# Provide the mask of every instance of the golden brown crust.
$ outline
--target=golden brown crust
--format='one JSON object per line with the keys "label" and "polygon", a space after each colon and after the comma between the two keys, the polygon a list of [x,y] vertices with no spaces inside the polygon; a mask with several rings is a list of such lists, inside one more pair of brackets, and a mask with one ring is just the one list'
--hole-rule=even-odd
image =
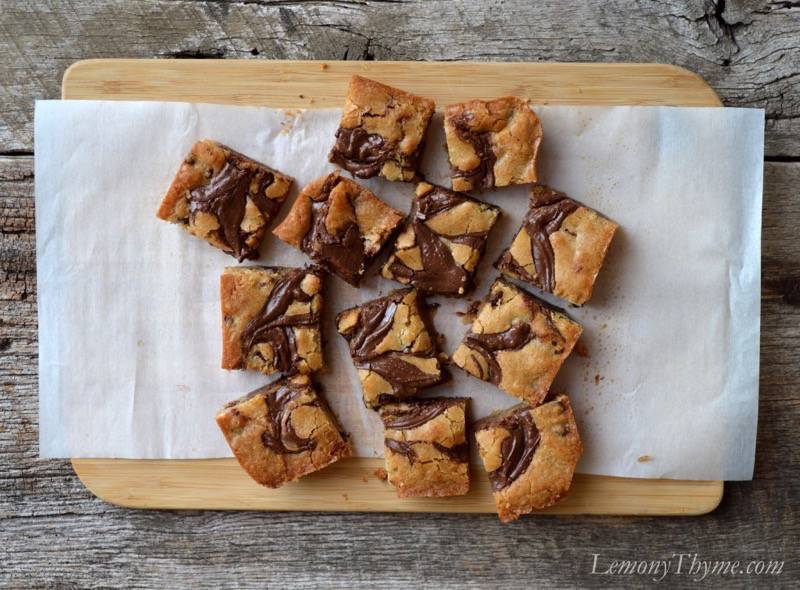
{"label": "golden brown crust", "polygon": [[432,101],[360,76],[353,76],[350,82],[336,141],[329,157],[330,161],[336,163],[360,178],[369,178],[378,174],[389,180],[413,180],[417,175],[417,162],[435,105]]}
{"label": "golden brown crust", "polygon": [[491,287],[474,320],[470,330],[452,356],[454,364],[476,377],[494,383],[508,393],[533,405],[539,404],[545,397],[554,378],[580,336],[582,328],[565,314],[548,306],[528,293],[499,278]]}
{"label": "golden brown crust", "polygon": [[[529,213],[509,248],[498,259],[496,266],[503,274],[526,281],[541,289],[551,292],[575,305],[583,305],[590,299],[595,281],[603,264],[606,254],[617,229],[617,224],[589,208],[559,192],[541,185],[532,188]],[[538,264],[552,260],[552,280],[546,281],[537,273],[534,251],[537,252]],[[559,215],[563,217],[562,223],[553,229],[555,217]],[[530,235],[539,233],[537,241],[532,240]],[[545,227],[554,230],[545,234]],[[549,252],[540,252],[549,246]]]}
{"label": "golden brown crust", "polygon": [[454,296],[462,296],[472,288],[475,269],[484,252],[489,233],[500,215],[500,208],[465,195],[422,182],[417,185],[414,206],[405,228],[395,241],[393,253],[383,267],[382,274],[385,278],[412,285],[423,292]]}
{"label": "golden brown crust", "polygon": [[[267,226],[278,212],[293,183],[292,179],[229,148],[212,140],[204,139],[195,143],[179,169],[157,211],[157,217],[170,222],[181,224],[188,232],[205,240],[214,246],[241,259],[254,257],[263,239]],[[242,218],[229,228],[224,227],[218,207],[239,209]],[[229,199],[217,199],[214,204],[202,200],[195,191],[209,191],[214,182]],[[234,181],[224,185],[225,176],[230,179],[232,175],[242,176],[242,181],[249,184],[239,185]],[[233,194],[238,186],[242,186],[241,193]]]}
{"label": "golden brown crust", "polygon": [[[276,267],[272,268],[248,266],[226,268],[220,278],[220,296],[222,316],[222,369],[253,369],[269,375],[279,372],[287,374],[304,373],[320,370],[324,367],[319,320],[322,304],[322,280],[319,271]],[[271,328],[267,325],[260,326],[260,337],[248,338],[248,332],[254,319],[263,313],[268,303],[279,296],[276,287],[296,276],[298,282],[293,295],[286,300],[287,307]],[[250,348],[243,350],[243,342],[249,343]]]}
{"label": "golden brown crust", "polygon": [[273,234],[283,241],[299,249],[303,239],[310,229],[312,220],[312,195],[318,195],[327,177],[320,177],[307,184],[295,200],[285,219],[272,230]]}
{"label": "golden brown crust", "polygon": [[504,522],[510,522],[525,514],[551,506],[566,495],[570,488],[575,468],[582,453],[582,444],[568,397],[560,394],[555,400],[535,408],[518,406],[476,424],[476,439],[486,472],[492,473],[503,465],[503,442],[511,434],[503,425],[503,418],[515,412],[528,413],[532,418],[539,436],[539,441],[529,465],[511,484],[493,492],[500,520]]}
{"label": "golden brown crust", "polygon": [[295,376],[261,388],[229,404],[216,415],[216,421],[242,468],[259,484],[274,488],[318,470],[338,460],[352,455],[352,447],[346,435],[340,431],[336,419],[323,400],[319,398],[307,376]]}
{"label": "golden brown crust", "polygon": [[335,172],[310,182],[303,190],[294,203],[287,217],[273,232],[280,239],[302,250],[316,261],[352,284],[356,285],[369,264],[403,219],[402,214],[387,205],[366,188]]}
{"label": "golden brown crust", "polygon": [[386,296],[343,311],[337,317],[337,330],[348,341],[352,360],[357,369],[363,392],[364,402],[367,407],[374,408],[393,399],[414,396],[422,389],[440,383],[445,376],[438,358],[434,337],[429,328],[417,291],[413,289],[404,289],[393,292]]}
{"label": "golden brown crust", "polygon": [[447,106],[445,112],[445,127],[449,159],[454,171],[451,188],[457,191],[468,191],[477,188],[488,188],[536,182],[538,153],[543,133],[539,120],[526,101],[515,97],[504,97],[489,101],[475,100]]}
{"label": "golden brown crust", "polygon": [[[469,492],[469,462],[468,445],[465,433],[467,398],[429,398],[428,399],[390,404],[381,407],[380,414],[385,426],[385,440],[384,451],[389,482],[396,488],[398,497],[412,497],[416,496],[437,497],[463,495]],[[399,427],[392,427],[393,421],[400,421]]]}

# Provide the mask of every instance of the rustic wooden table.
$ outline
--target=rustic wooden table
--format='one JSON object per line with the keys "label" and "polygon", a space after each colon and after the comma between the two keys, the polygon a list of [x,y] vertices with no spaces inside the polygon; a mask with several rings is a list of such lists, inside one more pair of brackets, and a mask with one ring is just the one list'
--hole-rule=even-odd
{"label": "rustic wooden table", "polygon": [[[800,194],[800,5],[796,1],[720,0],[603,1],[567,4],[558,0],[477,2],[340,0],[335,2],[248,0],[165,1],[1,0],[0,5],[0,318],[0,584],[3,588],[188,587],[404,588],[409,587],[592,587],[654,584],[649,575],[607,576],[592,574],[594,554],[599,554],[596,571],[605,570],[612,559],[664,559],[683,552],[707,560],[786,560],[781,576],[709,576],[703,582],[741,588],[798,584],[799,528],[794,504],[800,496],[797,425],[800,418]],[[532,518],[504,527],[493,516],[184,512],[139,512],[106,505],[83,488],[67,461],[37,460],[37,347],[33,180],[33,99],[59,97],[62,72],[74,61],[93,57],[300,59],[666,62],[684,66],[704,76],[728,105],[765,107],[767,119],[764,197],[760,419],[755,481],[727,484],[723,503],[713,514],[697,518]],[[674,587],[696,585],[691,575],[671,575],[662,582]]]}

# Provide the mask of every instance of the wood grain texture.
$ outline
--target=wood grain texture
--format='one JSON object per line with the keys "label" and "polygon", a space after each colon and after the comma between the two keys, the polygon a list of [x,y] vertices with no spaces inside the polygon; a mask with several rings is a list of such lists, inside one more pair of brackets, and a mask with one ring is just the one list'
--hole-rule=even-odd
{"label": "wood grain texture", "polygon": [[[0,164],[0,568],[0,588],[287,588],[588,588],[655,585],[646,577],[611,578],[591,575],[592,553],[624,559],[665,559],[676,553],[697,553],[704,559],[786,559],[780,578],[727,577],[706,579],[702,585],[730,588],[797,587],[798,524],[796,500],[800,495],[797,425],[800,421],[800,215],[799,52],[800,7],[796,1],[730,0],[593,1],[580,3],[516,0],[481,4],[467,0],[432,2],[313,1],[169,2],[4,0],[0,5],[0,148]],[[32,98],[58,98],[62,74],[70,64],[83,58],[122,57],[226,57],[302,59],[410,59],[540,61],[662,62],[685,66],[705,77],[728,105],[767,107],[767,157],[765,168],[760,412],[755,481],[728,484],[721,506],[709,516],[690,518],[561,517],[529,519],[504,527],[493,516],[275,513],[187,511],[148,512],[113,507],[93,497],[81,484],[67,461],[37,461],[36,294],[33,191],[32,128]],[[670,588],[699,587],[691,578],[670,576],[661,583]]]}
{"label": "wood grain texture", "polygon": [[[695,74],[674,66],[643,64],[572,64],[401,62],[186,60],[90,60],[72,65],[64,75],[62,97],[70,99],[147,99],[229,103],[290,108],[341,106],[351,76],[356,72],[434,99],[439,105],[482,97],[488,98],[510,94],[528,97],[535,102],[551,104],[717,106],[721,103],[710,87]],[[253,485],[238,469],[235,462],[188,462],[72,461],[82,481],[100,497],[113,503],[144,508],[211,508],[362,511],[496,512],[485,475],[474,473],[471,493],[444,501],[427,499],[399,502],[390,486],[378,484],[373,475],[378,465],[367,459],[351,459],[283,490],[266,492]],[[567,499],[549,512],[563,514],[704,514],[716,507],[722,494],[722,482],[685,482],[597,478],[590,476],[579,478]]]}
{"label": "wood grain texture", "polygon": [[[488,480],[482,467],[472,465],[470,491],[467,495],[445,498],[409,498],[398,500],[394,488],[376,476],[376,471],[385,467],[382,459],[353,458],[336,463],[321,471],[276,490],[267,490],[252,481],[234,459],[186,460],[182,461],[90,459],[73,460],[73,467],[84,484],[96,495],[116,505],[132,508],[267,510],[362,512],[496,513]],[[655,480],[576,475],[567,498],[552,507],[536,514],[633,515],[705,515],[718,506],[723,495],[723,483],[716,481]]]}
{"label": "wood grain texture", "polygon": [[243,2],[158,0],[145,2],[73,0],[65,1],[17,0],[4,3],[0,16],[0,58],[6,67],[0,68],[0,144],[7,150],[32,150],[32,98],[58,98],[61,75],[72,62],[85,57],[184,57],[375,60],[660,62],[683,66],[701,75],[715,88],[728,106],[764,106],[768,116],[767,155],[800,157],[800,11],[796,2],[761,0],[714,2],[707,0],[595,0],[565,5],[561,0],[509,0],[487,3],[466,0],[392,1],[348,0],[336,2],[248,0]]}
{"label": "wood grain texture", "polygon": [[478,98],[490,99],[506,95],[524,96],[535,103],[585,105],[637,105],[720,106],[721,102],[713,90],[696,74],[675,66],[647,64],[567,64],[451,62],[383,62],[252,60],[89,60],[73,64],[65,73],[62,88],[62,99],[165,100],[265,106],[280,108],[310,108],[341,107],[351,75],[358,74],[374,78],[435,100],[440,108],[449,103]]}

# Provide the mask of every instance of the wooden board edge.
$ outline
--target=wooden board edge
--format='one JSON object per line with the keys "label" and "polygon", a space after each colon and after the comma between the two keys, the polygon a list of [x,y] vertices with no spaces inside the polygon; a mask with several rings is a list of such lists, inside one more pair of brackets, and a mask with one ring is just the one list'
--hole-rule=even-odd
{"label": "wooden board edge", "polygon": [[[277,490],[263,488],[249,480],[234,459],[168,460],[105,459],[72,459],[72,465],[78,478],[93,495],[110,504],[126,508],[139,509],[298,511],[298,498],[306,497],[302,510],[309,512],[382,512],[483,514],[495,512],[485,474],[478,465],[472,468],[472,490],[467,496],[447,498],[413,498],[398,500],[390,486],[376,477],[373,471],[384,464],[381,459],[354,458],[342,462]],[[537,512],[538,515],[694,516],[706,514],[717,508],[723,496],[723,481],[699,481],[627,478],[577,474],[571,495],[551,508]],[[180,471],[212,470],[226,484],[216,485],[209,498],[196,498],[198,490],[182,481]],[[219,492],[222,487],[236,491],[229,495]]]}
{"label": "wooden board edge", "polygon": [[[657,487],[686,484],[693,489],[703,488],[702,501],[695,500],[691,509],[682,508],[650,512],[606,511],[574,511],[564,510],[557,506],[540,514],[676,515],[693,516],[710,513],[718,507],[724,494],[724,483],[720,481],[683,482],[675,480],[644,480],[632,479],[638,486],[642,481]],[[722,106],[722,101],[710,85],[699,75],[685,68],[669,64],[555,63],[538,62],[533,66],[555,66],[566,69],[583,69],[587,71],[602,68],[623,72],[627,69],[631,71],[645,67],[659,71],[663,74],[671,72],[675,78],[683,79],[695,92],[704,94],[698,106]],[[82,484],[93,494],[104,501],[114,505],[131,508],[197,509],[199,507],[164,503],[157,505],[150,505],[142,501],[134,501],[106,491],[98,486],[91,466],[102,465],[104,470],[108,471],[140,460],[72,459],[72,465]],[[172,67],[189,62],[216,63],[246,62],[252,67],[263,65],[266,60],[150,60],[103,58],[77,61],[70,65],[64,73],[62,80],[62,98],[68,94],[67,88],[72,81],[80,78],[95,69],[146,61],[156,67]],[[300,63],[321,68],[323,64],[346,64],[348,68],[359,68],[369,75],[371,68],[394,65],[407,66],[409,62],[341,62],[333,60],[308,60]],[[391,511],[384,506],[355,510],[348,506],[332,505],[318,511],[368,511],[441,512],[443,506],[422,510],[395,502]],[[429,65],[453,66],[457,64],[481,66],[493,66],[510,62],[423,62]],[[287,60],[268,60],[272,65],[295,65],[299,62]],[[218,509],[270,509],[266,508],[219,506]],[[489,506],[482,510],[464,510],[463,512],[494,512]],[[606,476],[576,476],[602,478]],[[277,510],[287,510],[291,508],[273,508]],[[628,478],[604,478],[622,480]],[[450,512],[462,512],[458,510],[446,510]],[[215,506],[204,506],[206,510]],[[519,65],[525,62],[514,62]]]}
{"label": "wooden board edge", "polygon": [[364,75],[380,75],[374,69],[382,67],[405,67],[412,63],[426,67],[462,67],[531,66],[535,68],[545,68],[556,67],[568,70],[585,71],[608,70],[622,73],[626,70],[636,72],[645,68],[663,74],[671,73],[676,80],[683,80],[687,85],[686,91],[703,95],[694,106],[720,107],[724,105],[719,96],[709,83],[698,74],[684,67],[671,64],[653,63],[525,62],[486,62],[468,61],[446,62],[437,61],[421,62],[387,61],[376,62],[366,61],[314,60],[180,59],[93,58],[74,62],[66,69],[62,78],[61,95],[64,100],[69,93],[67,89],[69,84],[88,77],[93,70],[129,64],[140,65],[144,62],[155,68],[183,67],[194,64],[210,67],[219,67],[233,63],[237,63],[256,68],[268,64],[275,67],[287,66],[313,67],[321,69],[328,66],[344,67],[353,73],[360,73]]}

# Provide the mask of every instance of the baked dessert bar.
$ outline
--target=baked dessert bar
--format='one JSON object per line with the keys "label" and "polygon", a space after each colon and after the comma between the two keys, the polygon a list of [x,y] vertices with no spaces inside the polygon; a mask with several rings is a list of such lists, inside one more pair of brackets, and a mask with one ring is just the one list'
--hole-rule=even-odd
{"label": "baked dessert bar", "polygon": [[330,162],[337,164],[357,177],[366,179],[379,175],[391,181],[410,181],[418,176],[417,163],[422,149],[427,128],[435,108],[434,102],[360,76],[352,76],[334,146],[329,155]]}
{"label": "baked dessert bar", "polygon": [[550,292],[575,305],[582,305],[590,299],[595,280],[602,266],[607,251],[618,226],[613,222],[564,194],[546,186],[536,185],[531,192],[529,209],[520,229],[509,248],[500,256],[495,265],[503,274],[526,281],[544,291]]}
{"label": "baked dessert bar", "polygon": [[511,96],[489,101],[476,100],[447,106],[445,112],[445,128],[449,158],[452,169],[452,189],[458,191],[465,191],[537,182],[537,159],[543,131],[539,120],[526,101]]}
{"label": "baked dessert bar", "polygon": [[438,358],[433,327],[429,326],[427,312],[416,290],[410,288],[395,291],[386,296],[343,311],[336,318],[338,332],[348,341],[350,353],[362,385],[364,404],[370,408],[415,395],[421,390],[441,382],[445,378]]}
{"label": "baked dessert bar", "polygon": [[554,378],[565,359],[569,356],[582,331],[582,327],[562,312],[503,279],[496,279],[480,306],[470,330],[452,356],[454,364],[476,377],[495,384],[508,393],[536,406],[544,399]]}
{"label": "baked dessert bar", "polygon": [[220,291],[222,318],[222,369],[253,369],[269,375],[279,372],[284,374],[307,373],[323,368],[320,328],[322,270],[315,268],[295,268],[245,266],[226,268],[221,276]]}
{"label": "baked dessert bar", "polygon": [[472,286],[474,272],[484,252],[488,235],[500,215],[499,208],[471,197],[423,182],[417,185],[414,206],[404,229],[396,239],[393,253],[383,268],[382,274],[386,278],[412,285],[423,292],[452,296],[464,295]]}
{"label": "baked dessert bar", "polygon": [[322,398],[318,396],[308,376],[300,375],[280,380],[256,390],[238,400],[228,403],[216,417],[216,421],[242,468],[258,483],[271,488],[276,488],[352,455],[352,448],[347,435],[340,428],[335,417]]}
{"label": "baked dessert bar", "polygon": [[467,398],[429,398],[384,405],[379,410],[385,429],[384,449],[388,481],[396,488],[398,497],[427,496],[453,496],[466,494],[469,490],[469,448],[465,432]]}
{"label": "baked dessert bar", "polygon": [[274,234],[285,242],[303,251],[316,262],[356,287],[369,264],[402,221],[403,215],[379,200],[372,192],[335,172],[311,182],[302,190],[284,221],[273,230]]}
{"label": "baked dessert bar", "polygon": [[478,421],[475,425],[475,435],[481,458],[488,475],[499,517],[502,522],[509,522],[533,511],[551,506],[568,493],[574,471],[582,452],[582,446],[572,410],[567,395],[560,395],[555,400],[535,408],[522,404],[511,409]]}
{"label": "baked dessert bar", "polygon": [[212,140],[205,139],[195,143],[179,169],[157,211],[157,217],[170,222],[182,224],[187,231],[229,254],[241,261],[256,258],[267,227],[279,210],[288,193],[293,182],[291,178]]}

